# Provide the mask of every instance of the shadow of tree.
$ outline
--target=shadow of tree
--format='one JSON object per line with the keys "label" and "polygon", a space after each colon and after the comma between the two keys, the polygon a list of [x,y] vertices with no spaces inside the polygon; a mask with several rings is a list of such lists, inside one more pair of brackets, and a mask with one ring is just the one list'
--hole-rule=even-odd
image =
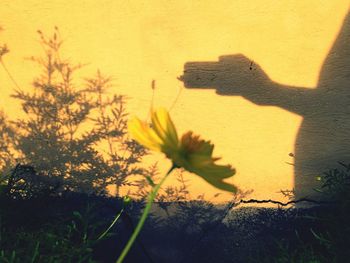
{"label": "shadow of tree", "polygon": [[111,85],[111,78],[103,76],[98,70],[96,75],[79,82],[75,80],[76,72],[82,66],[73,64],[61,55],[62,42],[59,31],[56,27],[51,36],[47,36],[38,30],[40,41],[45,54],[41,57],[31,57],[30,60],[37,64],[41,70],[41,74],[33,80],[33,88],[27,91],[17,88],[12,96],[20,101],[25,117],[13,121],[9,120],[0,112],[0,169],[2,176],[8,175],[4,180],[9,182],[10,167],[20,163],[20,167],[32,167],[31,172],[22,171],[20,176],[16,173],[18,187],[28,189],[22,193],[29,193],[30,184],[39,178],[60,182],[56,188],[56,193],[67,191],[75,191],[105,194],[107,186],[115,186],[117,196],[121,187],[129,185],[128,178],[132,176],[140,176],[145,174],[145,169],[140,166],[141,158],[146,154],[146,150],[130,138],[127,133],[127,124],[126,97],[119,95],[110,96],[107,92]]}

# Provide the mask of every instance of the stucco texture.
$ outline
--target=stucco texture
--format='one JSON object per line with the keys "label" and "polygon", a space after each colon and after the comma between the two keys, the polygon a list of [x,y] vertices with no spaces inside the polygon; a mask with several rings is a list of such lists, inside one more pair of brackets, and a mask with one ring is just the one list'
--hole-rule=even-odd
{"label": "stucco texture", "polygon": [[[312,188],[317,187],[316,177],[327,169],[336,166],[338,161],[349,162],[350,65],[349,54],[350,23],[348,16],[350,2],[345,0],[279,1],[275,0],[255,1],[171,1],[167,0],[135,1],[84,1],[78,0],[48,1],[30,0],[24,1],[2,0],[0,12],[0,24],[5,30],[0,33],[0,43],[6,43],[12,51],[6,57],[6,63],[21,88],[27,89],[38,70],[24,58],[41,52],[35,33],[38,28],[49,33],[57,25],[65,41],[64,53],[74,61],[89,64],[81,70],[82,77],[95,72],[97,68],[114,78],[115,87],[110,91],[131,96],[128,106],[131,113],[146,118],[149,111],[152,95],[151,82],[155,80],[154,106],[164,106],[169,108],[180,133],[192,130],[215,143],[215,155],[223,157],[222,163],[230,163],[237,169],[237,173],[231,181],[244,190],[253,189],[250,198],[286,200],[278,191],[295,188],[298,197],[315,194]],[[15,87],[1,68],[0,72],[1,108],[13,118],[19,114],[19,105],[9,97]],[[193,196],[204,193],[209,198],[219,191],[189,173],[185,178],[190,180]],[[216,201],[226,201],[231,195],[223,193]],[[166,170],[169,163],[163,161],[162,170]],[[171,178],[167,183],[172,184]]]}

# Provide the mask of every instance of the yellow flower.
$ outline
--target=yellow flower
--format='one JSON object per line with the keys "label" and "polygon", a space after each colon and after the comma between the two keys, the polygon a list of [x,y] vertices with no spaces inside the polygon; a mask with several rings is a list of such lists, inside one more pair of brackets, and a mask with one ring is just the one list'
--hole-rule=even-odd
{"label": "yellow flower", "polygon": [[199,136],[195,135],[190,131],[184,134],[179,141],[176,129],[168,113],[165,109],[161,108],[151,113],[151,126],[135,117],[128,122],[128,130],[132,137],[139,143],[152,150],[163,152],[168,158],[172,160],[174,166],[183,168],[190,172],[197,174],[212,185],[222,190],[236,193],[237,189],[234,185],[224,182],[223,180],[232,176],[235,174],[235,170],[229,165],[218,165],[214,162],[220,159],[212,157],[214,146],[208,141],[201,140]]}

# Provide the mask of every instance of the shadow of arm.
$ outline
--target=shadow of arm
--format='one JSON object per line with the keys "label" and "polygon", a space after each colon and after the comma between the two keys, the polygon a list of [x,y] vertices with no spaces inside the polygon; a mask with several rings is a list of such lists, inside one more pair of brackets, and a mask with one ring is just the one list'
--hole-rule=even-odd
{"label": "shadow of arm", "polygon": [[304,115],[305,111],[312,110],[310,105],[316,105],[311,101],[315,99],[316,91],[312,89],[283,85],[272,81],[261,68],[243,55],[231,55],[220,57],[218,62],[189,62],[185,64],[184,75],[179,79],[183,81],[186,88],[209,89],[215,89],[217,94],[225,96],[241,96],[258,105],[267,106],[277,106],[300,115]]}

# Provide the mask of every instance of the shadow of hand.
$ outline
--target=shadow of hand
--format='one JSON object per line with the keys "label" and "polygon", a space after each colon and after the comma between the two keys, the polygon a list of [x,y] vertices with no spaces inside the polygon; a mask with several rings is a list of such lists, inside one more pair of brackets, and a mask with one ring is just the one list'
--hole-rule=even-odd
{"label": "shadow of hand", "polygon": [[184,75],[179,79],[183,81],[186,88],[216,89],[217,94],[229,96],[242,96],[258,105],[265,104],[266,99],[275,93],[277,88],[275,83],[273,83],[259,65],[256,64],[243,55],[240,54],[236,55],[227,55],[219,57],[219,62],[189,62],[185,64]]}

